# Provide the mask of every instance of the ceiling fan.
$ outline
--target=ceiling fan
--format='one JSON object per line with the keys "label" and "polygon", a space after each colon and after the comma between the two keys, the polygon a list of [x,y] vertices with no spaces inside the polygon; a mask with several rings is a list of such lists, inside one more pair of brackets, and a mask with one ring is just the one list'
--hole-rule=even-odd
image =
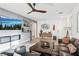
{"label": "ceiling fan", "polygon": [[47,11],[35,9],[36,3],[33,3],[33,5],[30,3],[26,3],[31,7],[32,11],[31,11],[26,14],[29,14],[33,12],[35,12],[46,13]]}

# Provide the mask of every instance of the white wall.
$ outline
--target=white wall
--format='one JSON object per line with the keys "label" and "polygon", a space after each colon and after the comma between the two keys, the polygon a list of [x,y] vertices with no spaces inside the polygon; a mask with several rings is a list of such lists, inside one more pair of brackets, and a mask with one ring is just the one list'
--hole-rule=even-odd
{"label": "white wall", "polygon": [[27,16],[26,13],[30,11],[30,10],[29,6],[25,3],[0,3],[0,8],[3,8],[8,10],[14,12],[23,16]]}
{"label": "white wall", "polygon": [[[59,18],[55,19],[44,19],[46,20],[43,19],[38,21],[38,34],[41,28],[41,24],[46,24],[46,23],[51,25],[49,26],[51,26],[49,30],[44,30],[45,32],[52,31],[53,24],[56,24],[56,28],[58,29],[56,29],[58,33],[57,36],[59,37],[63,37],[66,33],[65,29],[63,28],[66,27],[71,27],[70,36],[75,38],[79,39],[79,32],[77,32],[77,15],[79,12],[79,4],[77,4],[77,5],[72,11],[72,13],[63,18],[59,17],[61,18],[57,19]],[[67,19],[69,19],[68,23],[67,20]],[[63,16],[62,15],[62,17],[63,17]]]}
{"label": "white wall", "polygon": [[66,27],[66,24],[67,20],[66,22],[67,18],[64,16],[60,17],[56,19],[53,19],[41,20],[38,21],[38,35],[41,29],[41,25],[44,24],[49,24],[50,26],[51,27],[47,30],[42,30],[45,32],[52,32],[52,36],[53,34],[53,25],[55,25],[56,31],[57,35],[56,33],[57,37],[57,38],[61,38],[64,37],[66,32],[65,31],[64,27]]}
{"label": "white wall", "polygon": [[13,13],[6,10],[2,8],[0,8],[0,16],[4,16],[13,18],[22,19],[23,19],[23,18]]}
{"label": "white wall", "polygon": [[79,39],[79,32],[77,32],[77,14],[79,11],[79,4],[77,4],[77,5],[72,12],[70,16],[71,23],[72,29],[72,31],[71,36]]}
{"label": "white wall", "polygon": [[21,33],[21,37],[20,44],[26,43],[26,42],[30,41],[30,32],[24,32],[26,33]]}

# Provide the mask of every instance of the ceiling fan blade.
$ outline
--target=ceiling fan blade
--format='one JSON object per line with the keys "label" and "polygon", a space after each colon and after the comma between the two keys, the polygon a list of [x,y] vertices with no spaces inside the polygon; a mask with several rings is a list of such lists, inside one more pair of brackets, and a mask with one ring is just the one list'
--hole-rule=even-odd
{"label": "ceiling fan blade", "polygon": [[29,14],[33,12],[34,11],[31,11],[26,14]]}
{"label": "ceiling fan blade", "polygon": [[36,5],[36,4],[37,3],[33,3],[34,9]]}
{"label": "ceiling fan blade", "polygon": [[48,11],[38,10],[35,9],[34,11],[36,12],[45,13]]}
{"label": "ceiling fan blade", "polygon": [[30,4],[32,3],[26,3],[33,9],[34,9],[32,5]]}
{"label": "ceiling fan blade", "polygon": [[[32,5],[31,3],[27,3],[32,8],[32,11],[28,12],[27,14],[30,14],[31,12],[40,12],[40,13],[46,13],[48,11],[38,10],[34,8],[36,4],[35,3],[33,3],[33,6]],[[34,6],[34,7],[33,7]]]}

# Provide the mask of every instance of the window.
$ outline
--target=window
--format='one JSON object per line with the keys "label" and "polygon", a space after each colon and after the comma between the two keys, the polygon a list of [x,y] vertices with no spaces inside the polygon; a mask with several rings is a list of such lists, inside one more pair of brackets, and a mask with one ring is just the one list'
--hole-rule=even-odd
{"label": "window", "polygon": [[6,43],[17,40],[20,40],[20,35],[15,35],[11,36],[8,36],[0,37],[0,44]]}
{"label": "window", "polygon": [[10,37],[8,36],[4,36],[6,37],[0,37],[0,44],[10,42]]}
{"label": "window", "polygon": [[11,41],[19,40],[20,39],[20,35],[15,35],[11,36]]}

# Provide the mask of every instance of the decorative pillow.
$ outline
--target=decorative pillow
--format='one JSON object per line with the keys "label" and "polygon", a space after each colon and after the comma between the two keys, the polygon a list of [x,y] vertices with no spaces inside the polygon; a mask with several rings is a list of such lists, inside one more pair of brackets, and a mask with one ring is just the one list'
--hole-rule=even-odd
{"label": "decorative pillow", "polygon": [[74,53],[78,50],[77,49],[74,45],[70,43],[69,45],[68,43],[68,46],[70,53]]}

